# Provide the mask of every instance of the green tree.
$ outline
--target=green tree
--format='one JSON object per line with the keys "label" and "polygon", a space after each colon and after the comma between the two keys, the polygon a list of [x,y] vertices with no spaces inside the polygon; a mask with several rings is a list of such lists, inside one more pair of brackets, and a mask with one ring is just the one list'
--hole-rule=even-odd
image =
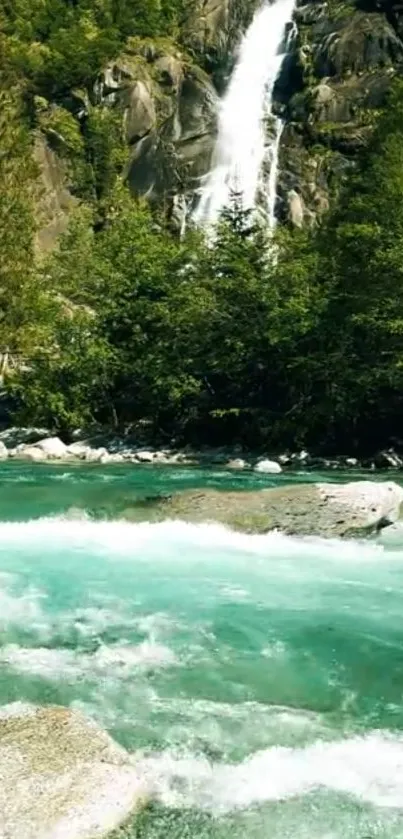
{"label": "green tree", "polygon": [[390,96],[368,149],[363,153],[356,173],[345,187],[338,205],[330,215],[319,241],[321,269],[330,280],[331,290],[328,309],[321,325],[325,355],[320,360],[322,374],[316,385],[315,403],[321,419],[334,439],[353,435],[357,442],[372,448],[398,431],[402,408],[403,360],[403,160],[401,151],[403,142],[403,84],[398,82],[393,85]]}
{"label": "green tree", "polygon": [[32,156],[31,139],[25,123],[21,86],[8,65],[8,55],[4,38],[0,37],[0,139],[0,222],[1,236],[0,259],[0,323],[1,337],[0,354],[8,349],[11,353],[21,353],[30,340],[36,307],[37,293],[33,273],[34,203],[36,170]]}

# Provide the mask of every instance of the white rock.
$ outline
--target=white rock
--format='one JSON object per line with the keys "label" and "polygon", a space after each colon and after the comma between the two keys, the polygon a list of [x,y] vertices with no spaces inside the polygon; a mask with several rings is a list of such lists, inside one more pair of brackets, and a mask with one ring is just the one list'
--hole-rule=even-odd
{"label": "white rock", "polygon": [[183,462],[183,457],[187,458],[182,453],[174,452],[169,453],[171,454],[166,454],[163,461],[161,457],[160,463],[164,463],[167,465],[178,465],[178,464]]}
{"label": "white rock", "polygon": [[226,469],[237,470],[241,470],[245,469],[248,465],[246,461],[244,459],[240,458],[236,458],[231,460],[226,464]]}
{"label": "white rock", "polygon": [[150,451],[142,450],[144,451],[138,451],[134,453],[134,456],[137,461],[141,463],[149,463],[153,462],[155,457],[155,453]]}
{"label": "white rock", "polygon": [[12,839],[98,839],[109,836],[145,803],[145,787],[129,754],[114,742],[107,733],[78,713],[62,707],[50,707],[26,709],[13,706],[5,706],[0,717],[0,837]]}
{"label": "white rock", "polygon": [[346,465],[350,466],[355,467],[358,465],[358,459],[356,458],[350,457],[346,459]]}
{"label": "white rock", "polygon": [[34,446],[19,446],[13,453],[14,458],[20,460],[27,460],[35,462],[42,462],[47,460],[47,456],[45,452],[41,449]]}
{"label": "white rock", "polygon": [[172,454],[172,452],[165,450],[163,451],[156,451],[154,454],[154,460],[161,463],[164,463],[168,461]]}
{"label": "white rock", "polygon": [[282,467],[278,462],[264,459],[258,462],[255,467],[255,471],[261,473],[274,474],[278,474],[282,472]]}
{"label": "white rock", "polygon": [[46,454],[48,458],[62,459],[68,454],[68,450],[66,445],[57,437],[49,437],[44,439],[37,442],[34,446]]}
{"label": "white rock", "polygon": [[123,455],[119,453],[109,453],[107,452],[101,456],[100,461],[103,464],[117,464],[122,463],[126,460]]}
{"label": "white rock", "polygon": [[399,519],[403,510],[403,488],[393,482],[358,481],[341,485],[321,484],[316,484],[323,500],[327,503],[334,503],[346,507],[360,519],[362,526],[370,528],[381,525],[392,524]]}
{"label": "white rock", "polygon": [[0,461],[5,460],[8,458],[8,450],[4,443],[0,441]]}
{"label": "white rock", "polygon": [[85,457],[86,462],[94,463],[101,462],[101,460],[105,455],[109,455],[105,447],[95,449],[87,448],[86,452]]}
{"label": "white rock", "polygon": [[67,446],[67,453],[72,456],[80,459],[84,459],[87,453],[91,450],[89,446],[82,442],[75,442]]}

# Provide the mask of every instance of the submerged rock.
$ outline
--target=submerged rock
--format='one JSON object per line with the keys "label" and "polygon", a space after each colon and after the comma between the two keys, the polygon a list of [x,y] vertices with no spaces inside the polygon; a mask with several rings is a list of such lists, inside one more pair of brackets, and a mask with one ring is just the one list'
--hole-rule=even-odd
{"label": "submerged rock", "polygon": [[213,490],[186,491],[166,499],[154,499],[149,502],[157,519],[178,518],[193,522],[217,522],[241,531],[253,533],[263,533],[276,529],[288,534],[333,537],[360,536],[376,531],[400,519],[403,502],[403,489],[393,482],[381,482],[361,481],[342,485],[324,484],[304,484],[270,488],[258,491],[224,492]]}
{"label": "submerged rock", "polygon": [[109,735],[79,713],[60,707],[32,708],[16,704],[0,709],[0,836],[9,839],[91,839],[108,836],[142,806],[144,792],[134,765],[128,753],[114,742]]}

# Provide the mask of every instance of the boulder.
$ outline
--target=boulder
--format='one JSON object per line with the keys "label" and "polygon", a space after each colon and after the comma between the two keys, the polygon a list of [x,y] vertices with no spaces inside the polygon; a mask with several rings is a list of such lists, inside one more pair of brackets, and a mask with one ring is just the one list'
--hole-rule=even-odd
{"label": "boulder", "polygon": [[240,458],[235,458],[226,463],[226,468],[232,470],[242,470],[246,468],[247,468],[248,464],[247,463],[244,459]]}
{"label": "boulder", "polygon": [[47,456],[45,452],[41,449],[35,446],[22,446],[9,453],[16,459],[21,460],[27,460],[35,462],[42,462],[47,460]]}
{"label": "boulder", "polygon": [[274,474],[278,474],[282,472],[282,467],[278,462],[266,459],[265,459],[258,462],[255,467],[255,471],[261,473]]}
{"label": "boulder", "polygon": [[34,446],[39,449],[45,453],[48,458],[55,459],[61,459],[66,457],[68,453],[67,446],[57,437],[49,437],[39,441]]}
{"label": "boulder", "polygon": [[105,447],[95,448],[96,449],[87,448],[85,455],[86,462],[92,463],[101,462],[102,458],[108,455],[107,449]]}
{"label": "boulder", "polygon": [[134,460],[139,462],[142,463],[151,463],[153,462],[155,457],[155,453],[150,451],[144,451],[146,450],[142,451],[139,451],[135,452],[134,456]]}
{"label": "boulder", "polygon": [[5,460],[8,458],[8,450],[3,442],[0,441],[0,461]]}
{"label": "boulder", "polygon": [[[403,500],[403,488],[392,482],[357,481],[345,484],[305,484],[276,487],[253,491],[225,492],[211,489],[186,491],[164,499],[151,499],[153,520],[178,519],[194,522],[218,522],[244,532],[263,533],[273,530],[279,530],[285,533],[303,535],[318,535],[326,537],[344,537],[361,536],[378,531],[400,519]],[[150,509],[145,506],[144,515],[150,517]]]}
{"label": "boulder", "polygon": [[80,459],[85,459],[87,454],[90,451],[90,447],[86,443],[82,442],[75,442],[67,446],[67,454],[73,457]]}
{"label": "boulder", "polygon": [[108,836],[141,807],[145,793],[133,762],[128,753],[114,742],[108,734],[82,715],[62,707],[37,708],[16,703],[0,710],[0,836],[9,839],[92,839]]}
{"label": "boulder", "polygon": [[125,459],[123,454],[117,453],[111,453],[107,452],[100,457],[100,463],[106,465],[113,464],[117,464],[124,463]]}

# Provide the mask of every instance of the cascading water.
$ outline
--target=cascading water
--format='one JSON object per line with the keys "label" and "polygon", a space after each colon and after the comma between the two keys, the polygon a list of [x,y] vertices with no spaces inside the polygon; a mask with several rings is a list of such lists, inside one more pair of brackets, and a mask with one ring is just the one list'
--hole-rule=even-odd
{"label": "cascading water", "polygon": [[226,94],[223,100],[219,117],[219,133],[212,166],[195,212],[195,223],[208,227],[216,223],[223,208],[227,205],[232,192],[240,193],[244,207],[249,209],[255,207],[263,163],[267,160],[268,175],[264,180],[266,199],[265,203],[270,226],[274,226],[278,155],[282,124],[281,120],[276,119],[272,139],[267,149],[267,123],[272,115],[273,90],[284,57],[283,50],[287,26],[291,21],[296,0],[276,0],[273,4],[265,3],[256,14],[243,40],[238,61]]}

